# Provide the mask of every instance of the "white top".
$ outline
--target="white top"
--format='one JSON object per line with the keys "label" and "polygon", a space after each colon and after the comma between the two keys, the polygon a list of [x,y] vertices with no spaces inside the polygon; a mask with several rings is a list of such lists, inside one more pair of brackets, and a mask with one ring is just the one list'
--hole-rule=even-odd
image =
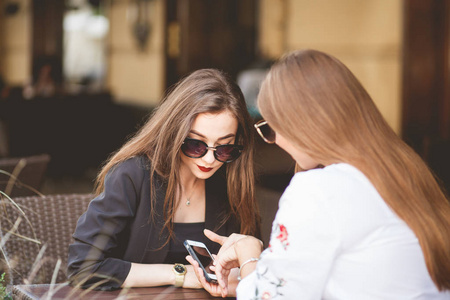
{"label": "white top", "polygon": [[368,179],[358,170],[350,165],[341,163],[318,169],[297,173],[293,178],[280,199],[279,208],[273,223],[269,247],[262,254],[256,270],[241,281],[237,289],[237,299],[330,299],[361,300],[380,299],[384,300],[419,299],[450,299],[450,292],[439,293],[428,273],[420,246],[416,237],[409,227],[388,207]]}

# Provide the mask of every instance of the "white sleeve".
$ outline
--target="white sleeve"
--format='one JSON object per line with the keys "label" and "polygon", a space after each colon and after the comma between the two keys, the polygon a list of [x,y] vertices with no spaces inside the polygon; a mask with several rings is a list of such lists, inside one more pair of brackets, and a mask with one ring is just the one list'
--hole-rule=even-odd
{"label": "white sleeve", "polygon": [[237,299],[315,299],[320,299],[328,278],[333,261],[339,251],[340,235],[334,218],[326,204],[327,196],[325,187],[321,187],[298,174],[293,179],[280,200],[280,206],[273,224],[269,247],[263,252],[257,266],[256,270],[240,282],[237,289]]}

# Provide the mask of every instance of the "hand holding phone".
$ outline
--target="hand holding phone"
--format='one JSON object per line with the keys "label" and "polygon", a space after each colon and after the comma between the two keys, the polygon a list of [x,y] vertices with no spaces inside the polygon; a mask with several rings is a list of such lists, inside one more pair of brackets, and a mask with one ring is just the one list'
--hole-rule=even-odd
{"label": "hand holding phone", "polygon": [[208,282],[217,283],[217,278],[213,271],[209,268],[214,264],[214,259],[212,255],[204,243],[190,240],[187,240],[183,243],[191,257],[197,261],[200,267],[203,271],[205,278]]}

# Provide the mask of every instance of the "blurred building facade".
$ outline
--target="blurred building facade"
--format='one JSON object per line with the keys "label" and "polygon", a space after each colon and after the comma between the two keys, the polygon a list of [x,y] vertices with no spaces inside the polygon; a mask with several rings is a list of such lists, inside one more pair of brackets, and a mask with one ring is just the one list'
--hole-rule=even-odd
{"label": "blurred building facade", "polygon": [[[288,51],[301,48],[314,48],[333,54],[347,64],[369,91],[391,126],[398,132],[400,131],[402,30],[403,18],[402,14],[403,0],[379,0],[375,1],[341,0],[332,1],[324,0],[313,1],[303,0],[262,0],[258,1],[244,0],[248,5],[240,5],[231,20],[237,19],[242,10],[251,9],[249,21],[253,23],[247,26],[253,30],[255,55],[249,59],[275,59]],[[174,47],[181,51],[188,46],[171,44],[183,43],[183,36],[176,36],[184,33],[183,29],[177,28],[175,21],[187,23],[184,19],[192,17],[188,10],[201,9],[201,1],[187,0],[195,4],[187,5],[179,1],[152,0],[139,8],[148,10],[147,16],[149,34],[144,48],[140,48],[133,32],[137,16],[134,6],[137,1],[125,0],[104,0],[101,5],[103,11],[109,21],[110,29],[106,42],[107,79],[105,84],[118,101],[127,101],[146,106],[157,104],[166,88],[166,64],[167,56],[173,55]],[[64,1],[1,0],[3,12],[0,17],[0,70],[6,81],[15,85],[25,84],[30,78],[33,61],[32,48],[33,31],[38,24],[33,23],[33,5],[50,5]],[[166,11],[172,2],[177,15],[168,25]],[[6,13],[6,7],[13,3],[18,5],[18,11]],[[226,32],[222,30],[215,33],[222,39],[235,32]],[[201,17],[210,14],[212,9],[209,4]],[[254,61],[242,62],[241,68],[244,69]],[[218,6],[225,1],[212,1]],[[165,50],[167,42],[172,49]],[[238,54],[230,59],[239,60]],[[229,39],[237,38],[236,34]],[[186,28],[189,24],[181,24]]]}
{"label": "blurred building facade", "polygon": [[[411,143],[420,154],[431,161],[431,154],[443,152],[450,138],[449,19],[450,4],[448,0],[314,0],[96,0],[86,0],[104,15],[108,21],[108,32],[104,39],[105,68],[103,86],[112,96],[116,103],[152,108],[160,101],[167,88],[181,77],[197,68],[208,67],[222,68],[237,78],[238,74],[261,62],[273,61],[288,51],[304,48],[314,48],[332,54],[344,62],[362,82],[393,129]],[[76,1],[36,0],[0,0],[0,74],[8,85],[23,86],[32,78],[33,66],[40,55],[53,55],[63,62],[64,44],[63,19],[69,5],[76,6]],[[432,146],[435,141],[443,146],[435,151]],[[448,157],[443,165],[448,165]]]}

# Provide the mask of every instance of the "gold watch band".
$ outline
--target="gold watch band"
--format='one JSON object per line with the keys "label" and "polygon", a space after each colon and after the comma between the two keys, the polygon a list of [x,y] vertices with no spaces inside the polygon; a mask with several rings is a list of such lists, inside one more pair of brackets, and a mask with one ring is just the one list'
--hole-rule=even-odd
{"label": "gold watch band", "polygon": [[173,268],[173,271],[175,275],[175,287],[182,287],[184,282],[186,271],[187,273],[186,268],[183,264],[175,264]]}

